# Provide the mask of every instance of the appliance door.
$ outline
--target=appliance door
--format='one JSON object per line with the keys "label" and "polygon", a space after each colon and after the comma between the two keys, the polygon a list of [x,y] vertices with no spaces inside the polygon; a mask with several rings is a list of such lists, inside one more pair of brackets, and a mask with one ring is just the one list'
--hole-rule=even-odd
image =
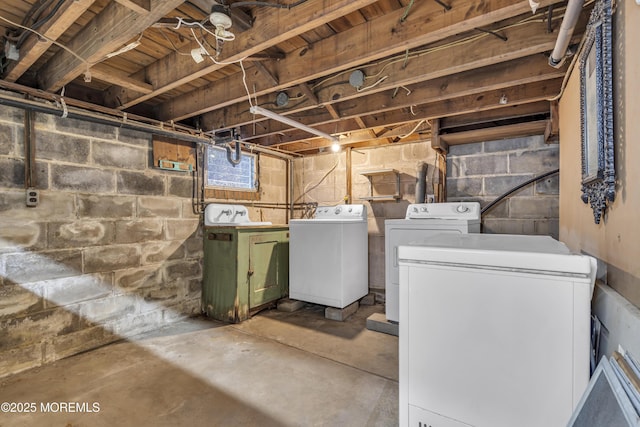
{"label": "appliance door", "polygon": [[438,416],[479,427],[506,427],[563,426],[570,419],[574,406],[574,391],[580,394],[588,382],[589,368],[589,283],[581,283],[576,287],[570,277],[434,265],[417,264],[401,261],[400,314],[400,402],[401,422],[406,423],[411,414],[420,413],[423,425],[440,425]]}
{"label": "appliance door", "polygon": [[399,276],[398,253],[398,247],[402,245],[406,245],[412,242],[419,242],[427,240],[431,236],[441,233],[462,233],[464,227],[444,229],[437,225],[432,226],[426,221],[407,220],[407,222],[423,222],[423,224],[417,224],[395,225],[389,227],[385,234],[386,238],[385,251],[385,267],[386,271],[385,290],[385,312],[387,320],[395,322],[399,322]]}

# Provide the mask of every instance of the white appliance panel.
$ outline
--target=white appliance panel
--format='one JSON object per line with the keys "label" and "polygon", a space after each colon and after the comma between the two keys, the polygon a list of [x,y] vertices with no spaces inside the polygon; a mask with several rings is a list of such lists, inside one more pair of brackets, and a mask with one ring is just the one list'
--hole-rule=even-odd
{"label": "white appliance panel", "polygon": [[290,259],[289,294],[291,298],[303,301],[340,308],[343,308],[368,294],[368,239],[366,215],[366,208],[362,205],[340,205],[340,210],[336,213],[336,207],[319,207],[328,214],[324,218],[291,220],[289,224],[290,234]]}
{"label": "white appliance panel", "polygon": [[399,322],[399,302],[398,246],[411,243],[426,241],[432,236],[442,233],[480,233],[480,205],[476,202],[458,202],[454,203],[434,203],[412,204],[407,207],[405,219],[385,220],[385,314],[388,321]]}
{"label": "white appliance panel", "polygon": [[[412,252],[400,246],[400,426],[416,425],[415,420],[434,427],[471,425],[479,427],[565,425],[588,383],[589,367],[590,304],[593,274],[545,273],[541,264],[537,271],[513,269],[508,260],[512,252],[492,254],[508,261],[506,269],[465,264],[467,253],[461,248],[445,263],[432,262],[423,252]],[[424,246],[441,249],[433,241],[455,241],[459,235],[441,235]],[[569,256],[558,242],[545,242],[561,259]],[[517,252],[536,245],[534,241],[518,238]],[[496,239],[488,237],[489,247],[503,239],[503,247],[509,247],[509,237]],[[481,244],[467,252],[477,251]],[[409,254],[418,256],[409,260]]]}

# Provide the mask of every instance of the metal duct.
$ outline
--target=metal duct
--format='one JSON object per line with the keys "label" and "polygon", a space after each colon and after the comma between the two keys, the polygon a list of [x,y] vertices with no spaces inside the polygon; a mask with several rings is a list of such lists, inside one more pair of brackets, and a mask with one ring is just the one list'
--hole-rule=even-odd
{"label": "metal duct", "polygon": [[425,203],[426,199],[426,181],[427,169],[428,167],[426,163],[420,162],[417,168],[417,173],[415,193],[415,203]]}
{"label": "metal duct", "polygon": [[583,6],[585,0],[569,0],[567,6],[565,13],[559,32],[554,49],[549,58],[549,65],[555,68],[561,67],[564,63],[565,55]]}

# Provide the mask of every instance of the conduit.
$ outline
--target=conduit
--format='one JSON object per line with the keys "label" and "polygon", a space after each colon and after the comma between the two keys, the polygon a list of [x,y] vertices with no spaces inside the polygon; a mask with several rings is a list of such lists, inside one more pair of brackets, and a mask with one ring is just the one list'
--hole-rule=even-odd
{"label": "conduit", "polygon": [[[215,144],[215,138],[204,133],[177,124],[160,122],[146,123],[141,120],[150,120],[150,119],[118,111],[96,106],[102,112],[96,112],[83,108],[72,107],[71,103],[82,102],[68,99],[66,103],[66,108],[62,109],[46,100],[57,101],[62,98],[56,95],[31,89],[17,84],[0,81],[0,87],[25,93],[43,100],[34,100],[21,98],[0,92],[0,105],[4,105],[61,117],[76,119],[94,123],[143,132],[193,143]],[[259,152],[286,159],[292,159],[296,156],[281,151],[246,142],[239,142],[253,152]]]}
{"label": "conduit", "polygon": [[510,195],[524,187],[533,183],[537,181],[553,175],[559,173],[559,169],[556,169],[537,176],[526,181],[512,188],[498,197],[487,205],[481,210],[481,214],[485,214],[489,210],[504,199]]}
{"label": "conduit", "polygon": [[584,0],[569,0],[567,6],[565,13],[559,32],[554,49],[549,58],[549,65],[555,68],[559,68],[563,65],[567,49],[574,31],[577,22],[583,7]]}

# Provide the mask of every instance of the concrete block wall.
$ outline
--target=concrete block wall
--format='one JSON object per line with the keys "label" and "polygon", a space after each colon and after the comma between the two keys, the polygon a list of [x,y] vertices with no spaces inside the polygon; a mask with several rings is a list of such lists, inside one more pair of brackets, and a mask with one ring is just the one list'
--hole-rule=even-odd
{"label": "concrete block wall", "polygon": [[[408,144],[388,145],[381,147],[352,150],[351,156],[352,166],[352,203],[361,203],[367,205],[368,215],[369,251],[369,289],[375,294],[378,301],[384,301],[385,276],[384,239],[384,220],[389,219],[404,218],[407,206],[415,201],[415,189],[418,164],[422,162],[428,163],[428,189],[431,194],[436,160],[435,152],[430,148],[430,143],[428,141]],[[322,205],[332,205],[344,203],[347,195],[346,172],[346,154],[342,152],[305,157],[294,161],[294,198],[301,202],[316,202]],[[360,198],[370,196],[369,180],[361,172],[381,169],[397,169],[400,174],[400,189],[401,199],[397,201],[365,201]],[[394,175],[373,177],[373,195],[394,194],[396,190],[396,179]]]}
{"label": "concrete block wall", "polygon": [[181,172],[159,170],[151,166],[151,135],[75,120],[37,114],[35,127],[36,139],[35,175],[40,196],[39,206],[32,208],[25,206],[24,171],[24,110],[0,106],[0,376],[37,366],[141,332],[154,329],[188,315],[199,313],[202,272],[202,241],[199,215],[193,213],[191,196],[192,176]]}
{"label": "concrete block wall", "polygon": [[[557,144],[546,144],[542,135],[451,146],[447,159],[447,201],[479,201],[483,207],[510,189],[531,178],[559,167],[559,148]],[[482,218],[482,233],[491,233],[550,235],[557,239],[559,219],[559,175],[556,174],[529,186],[523,188],[488,211]]]}

